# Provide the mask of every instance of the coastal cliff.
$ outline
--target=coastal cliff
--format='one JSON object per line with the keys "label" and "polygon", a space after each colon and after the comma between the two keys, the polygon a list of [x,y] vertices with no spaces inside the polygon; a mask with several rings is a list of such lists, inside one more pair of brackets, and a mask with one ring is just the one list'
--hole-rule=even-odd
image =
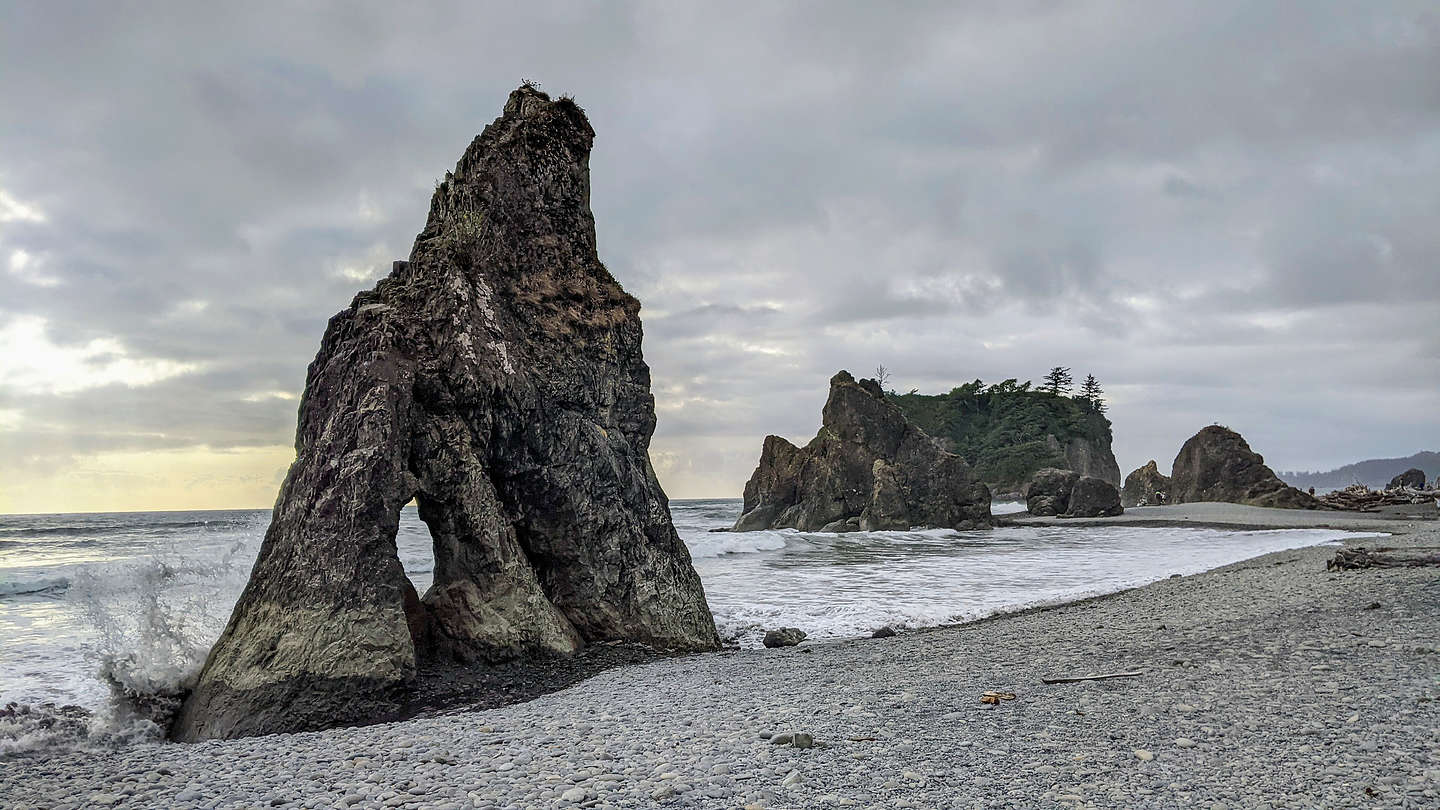
{"label": "coastal cliff", "polygon": [[820,432],[802,449],[777,436],[766,437],[758,467],[745,486],[743,514],[734,526],[735,532],[784,527],[812,531],[897,530],[923,526],[968,529],[992,526],[989,492],[962,458],[943,449],[937,441],[909,421],[873,380],[857,380],[843,370],[832,377]]}
{"label": "coastal cliff", "polygon": [[[579,106],[526,85],[510,94],[502,116],[484,129],[433,194],[428,220],[407,261],[331,319],[307,378],[296,434],[297,457],[284,482],[251,577],[171,731],[182,741],[296,731],[375,719],[395,708],[425,661],[479,663],[569,655],[590,642],[624,640],[682,649],[711,649],[719,643],[699,578],[675,529],[647,453],[655,422],[648,367],[642,358],[639,303],[622,289],[597,258],[588,161],[594,133]],[[395,554],[400,508],[414,497],[435,542],[434,586],[417,595]]]}
{"label": "coastal cliff", "polygon": [[888,398],[923,430],[947,443],[947,449],[964,457],[993,492],[1020,492],[1038,470],[1050,468],[1067,469],[1120,486],[1122,476],[1111,446],[1113,438],[1110,420],[1083,400],[1036,390],[1010,380],[986,387],[977,379],[941,395],[893,394]]}

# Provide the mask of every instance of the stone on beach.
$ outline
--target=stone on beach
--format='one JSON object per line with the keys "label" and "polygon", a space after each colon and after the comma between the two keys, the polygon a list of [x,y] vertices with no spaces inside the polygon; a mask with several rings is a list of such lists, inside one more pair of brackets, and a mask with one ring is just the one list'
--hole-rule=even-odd
{"label": "stone on beach", "polygon": [[791,627],[783,627],[778,629],[767,631],[763,638],[762,644],[768,648],[776,648],[794,646],[805,640],[809,634],[800,629]]}
{"label": "stone on beach", "polygon": [[[590,206],[588,159],[594,134],[580,107],[526,85],[511,94],[502,115],[477,137],[434,193],[428,218],[409,259],[331,320],[307,378],[296,436],[297,459],[288,473],[251,578],[172,730],[187,740],[293,731],[378,719],[395,710],[425,660],[481,662],[571,654],[592,641],[627,640],[682,649],[711,649],[719,643],[699,579],[676,532],[647,454],[655,418],[649,370],[642,357],[639,306],[599,262]],[[414,498],[435,542],[434,584],[422,598],[411,586],[395,553],[400,508]]]}
{"label": "stone on beach", "polygon": [[843,370],[832,377],[820,433],[802,449],[778,436],[766,437],[759,464],[745,487],[743,511],[734,528],[736,532],[789,527],[804,531],[901,530],[919,526],[960,529],[991,527],[990,492],[960,456],[949,452],[911,421],[889,400],[875,380],[857,380]]}

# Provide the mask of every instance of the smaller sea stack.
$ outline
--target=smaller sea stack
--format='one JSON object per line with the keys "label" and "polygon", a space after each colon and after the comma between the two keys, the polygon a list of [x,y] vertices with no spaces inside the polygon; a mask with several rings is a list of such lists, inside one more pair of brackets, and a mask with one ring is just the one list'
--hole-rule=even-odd
{"label": "smaller sea stack", "polygon": [[992,526],[989,491],[960,456],[949,452],[911,421],[887,398],[876,380],[859,380],[842,370],[831,379],[820,432],[802,449],[777,436],[766,437],[758,467],[744,489],[744,512],[735,525],[735,532],[787,527],[808,531],[902,530],[917,527],[972,529]]}

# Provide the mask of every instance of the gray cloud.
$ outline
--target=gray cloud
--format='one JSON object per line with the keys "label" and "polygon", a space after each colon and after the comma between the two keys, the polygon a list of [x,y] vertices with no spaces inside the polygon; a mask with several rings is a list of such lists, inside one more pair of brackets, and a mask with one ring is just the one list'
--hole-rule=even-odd
{"label": "gray cloud", "polygon": [[[601,257],[642,302],[661,418],[655,447],[679,494],[737,493],[767,432],[805,439],[816,429],[825,381],[838,368],[893,367],[898,387],[942,391],[969,379],[1035,378],[1057,363],[1096,373],[1110,388],[1122,466],[1171,457],[1183,438],[1210,421],[1234,422],[1279,467],[1315,467],[1433,447],[1440,436],[1436,188],[1440,186],[1440,14],[1430,2],[1275,4],[1220,2],[1182,8],[1140,2],[1041,2],[960,4],[785,3],[734,7],[674,3],[493,5],[191,6],[33,5],[10,12],[0,32],[0,89],[12,114],[0,119],[0,190],[45,216],[0,219],[0,330],[20,317],[43,316],[51,343],[76,350],[112,338],[128,356],[193,364],[201,370],[134,389],[111,385],[56,395],[0,385],[0,411],[21,412],[21,429],[0,433],[0,451],[38,461],[112,449],[289,444],[295,404],[266,394],[298,391],[326,319],[408,250],[433,186],[523,76],[578,97],[599,133],[592,165]],[[29,257],[6,276],[14,250]]]}

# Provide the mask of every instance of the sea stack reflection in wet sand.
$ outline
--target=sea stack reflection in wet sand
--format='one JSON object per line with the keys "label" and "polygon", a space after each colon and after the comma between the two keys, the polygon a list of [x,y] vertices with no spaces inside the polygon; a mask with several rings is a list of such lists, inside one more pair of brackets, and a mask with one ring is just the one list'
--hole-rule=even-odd
{"label": "sea stack reflection in wet sand", "polygon": [[[622,289],[597,258],[587,167],[593,132],[582,110],[569,99],[554,100],[527,84],[511,94],[501,117],[485,129],[438,188],[410,259],[332,319],[307,379],[296,438],[297,458],[287,477],[251,578],[172,730],[186,740],[311,729],[380,718],[395,709],[425,658],[482,662],[570,654],[591,641],[628,640],[675,648],[707,649],[719,643],[701,585],[675,529],[647,454],[655,420],[648,368],[642,359],[639,303]],[[395,541],[400,509],[414,497],[435,541],[435,584],[419,599],[397,559]]]}

